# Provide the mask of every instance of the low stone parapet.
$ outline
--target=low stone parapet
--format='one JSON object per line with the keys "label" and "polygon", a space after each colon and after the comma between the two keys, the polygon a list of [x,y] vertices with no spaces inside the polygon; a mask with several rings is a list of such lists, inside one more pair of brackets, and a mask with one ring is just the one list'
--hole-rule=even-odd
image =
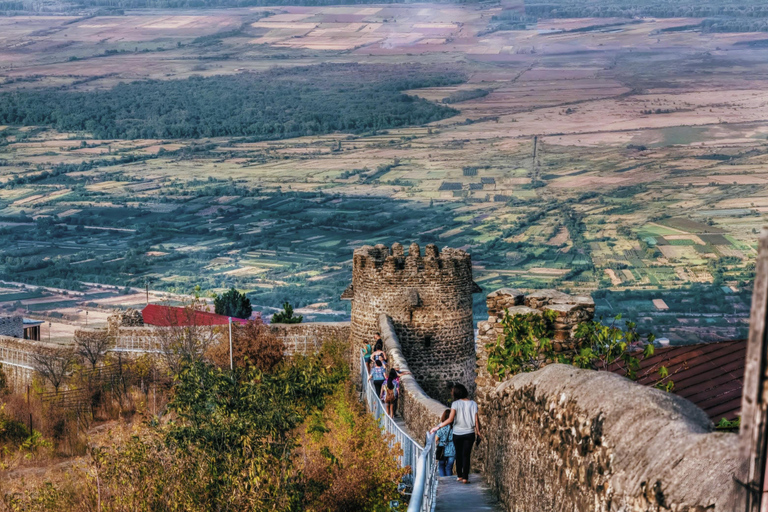
{"label": "low stone parapet", "polygon": [[[416,441],[423,444],[426,432],[439,423],[441,415],[448,407],[428,395],[417,382],[413,375],[405,375],[400,378],[401,384],[399,405],[399,412],[402,416],[410,432],[416,436]],[[383,313],[379,318],[379,327],[385,350],[388,356],[389,366],[402,371],[411,371],[405,358],[391,319]]]}
{"label": "low stone parapet", "polygon": [[333,339],[344,342],[349,342],[351,331],[351,322],[309,322],[295,324],[270,324],[270,327],[277,336],[283,340],[288,355],[302,354],[307,355],[319,352],[324,341]]}
{"label": "low stone parapet", "polygon": [[490,391],[481,404],[480,413],[486,438],[479,448],[485,477],[508,511],[535,511],[570,512],[574,510],[643,512],[660,511],[734,511],[740,494],[733,477],[739,465],[737,434],[715,432],[707,415],[687,400],[662,391],[642,386],[618,375],[554,364],[535,372],[518,374]]}

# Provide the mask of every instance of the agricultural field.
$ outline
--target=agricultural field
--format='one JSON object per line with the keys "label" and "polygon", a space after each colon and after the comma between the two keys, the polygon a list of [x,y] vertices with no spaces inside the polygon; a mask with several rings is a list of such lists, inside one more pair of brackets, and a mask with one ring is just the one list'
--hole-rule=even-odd
{"label": "agricultural field", "polygon": [[[676,343],[744,337],[758,233],[768,212],[768,33],[703,31],[700,18],[558,18],[526,22],[512,30],[498,21],[512,18],[493,5],[370,4],[342,6],[287,6],[216,9],[129,10],[93,15],[54,14],[0,17],[0,119],[15,119],[0,127],[0,278],[15,284],[0,296],[1,307],[78,322],[84,311],[97,318],[113,306],[142,304],[141,290],[184,295],[199,285],[206,294],[236,285],[266,314],[289,299],[311,319],[344,319],[350,306],[338,297],[349,282],[353,248],[365,244],[417,241],[467,249],[474,258],[476,280],[486,293],[504,285],[530,290],[550,287],[594,295],[604,320],[619,314]],[[384,90],[386,68],[447,70],[452,79],[387,93],[387,103],[410,97],[425,116],[399,123],[393,114],[349,130],[325,121],[257,135],[243,127],[216,129],[214,136],[174,135],[148,130],[121,131],[121,118],[106,119],[98,126],[76,125],[77,109],[43,112],[20,116],[11,98],[24,97],[28,108],[47,105],[33,100],[71,93],[102,98],[137,86],[129,82],[178,80],[181,87],[227,79],[268,84],[277,75],[327,76],[328,70],[359,69],[374,92]],[[355,73],[336,74],[331,112],[354,93]],[[18,283],[48,287],[35,292],[17,289]],[[482,318],[484,294],[477,294],[476,316]],[[243,97],[243,112],[254,100]]]}

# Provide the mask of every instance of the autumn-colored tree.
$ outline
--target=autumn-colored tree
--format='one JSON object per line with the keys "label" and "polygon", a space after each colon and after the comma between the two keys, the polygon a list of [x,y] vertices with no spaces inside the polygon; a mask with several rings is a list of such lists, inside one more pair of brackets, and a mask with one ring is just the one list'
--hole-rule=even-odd
{"label": "autumn-colored tree", "polygon": [[304,496],[304,511],[316,512],[355,510],[377,512],[390,510],[390,500],[400,500],[397,484],[408,471],[399,467],[396,458],[401,452],[400,447],[390,448],[375,419],[368,414],[351,385],[347,384],[339,387],[323,410],[318,412],[306,423],[301,442],[303,449],[298,458],[301,462],[299,474],[303,476]]}
{"label": "autumn-colored tree", "polygon": [[[276,336],[270,327],[258,320],[254,320],[242,325],[233,326],[232,339],[233,362],[236,367],[254,366],[262,371],[269,372],[283,360],[285,348],[282,340]],[[223,335],[220,342],[209,351],[209,357],[219,367],[229,367],[229,338]]]}

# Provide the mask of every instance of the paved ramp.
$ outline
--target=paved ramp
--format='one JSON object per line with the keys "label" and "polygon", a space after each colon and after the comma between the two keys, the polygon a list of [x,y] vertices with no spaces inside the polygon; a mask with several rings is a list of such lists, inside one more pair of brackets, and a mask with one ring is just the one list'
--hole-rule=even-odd
{"label": "paved ramp", "polygon": [[470,474],[471,483],[467,485],[458,483],[455,476],[441,477],[439,479],[435,512],[473,512],[478,511],[501,512],[501,508],[498,503],[482,480],[479,474]]}

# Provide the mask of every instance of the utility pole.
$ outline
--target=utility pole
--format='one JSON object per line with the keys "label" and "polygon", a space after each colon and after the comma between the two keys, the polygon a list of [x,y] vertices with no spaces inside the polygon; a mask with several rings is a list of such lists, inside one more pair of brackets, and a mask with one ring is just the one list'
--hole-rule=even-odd
{"label": "utility pole", "polygon": [[232,337],[232,316],[228,317],[229,333],[229,342],[230,364],[230,368],[232,372],[233,370],[233,358]]}

